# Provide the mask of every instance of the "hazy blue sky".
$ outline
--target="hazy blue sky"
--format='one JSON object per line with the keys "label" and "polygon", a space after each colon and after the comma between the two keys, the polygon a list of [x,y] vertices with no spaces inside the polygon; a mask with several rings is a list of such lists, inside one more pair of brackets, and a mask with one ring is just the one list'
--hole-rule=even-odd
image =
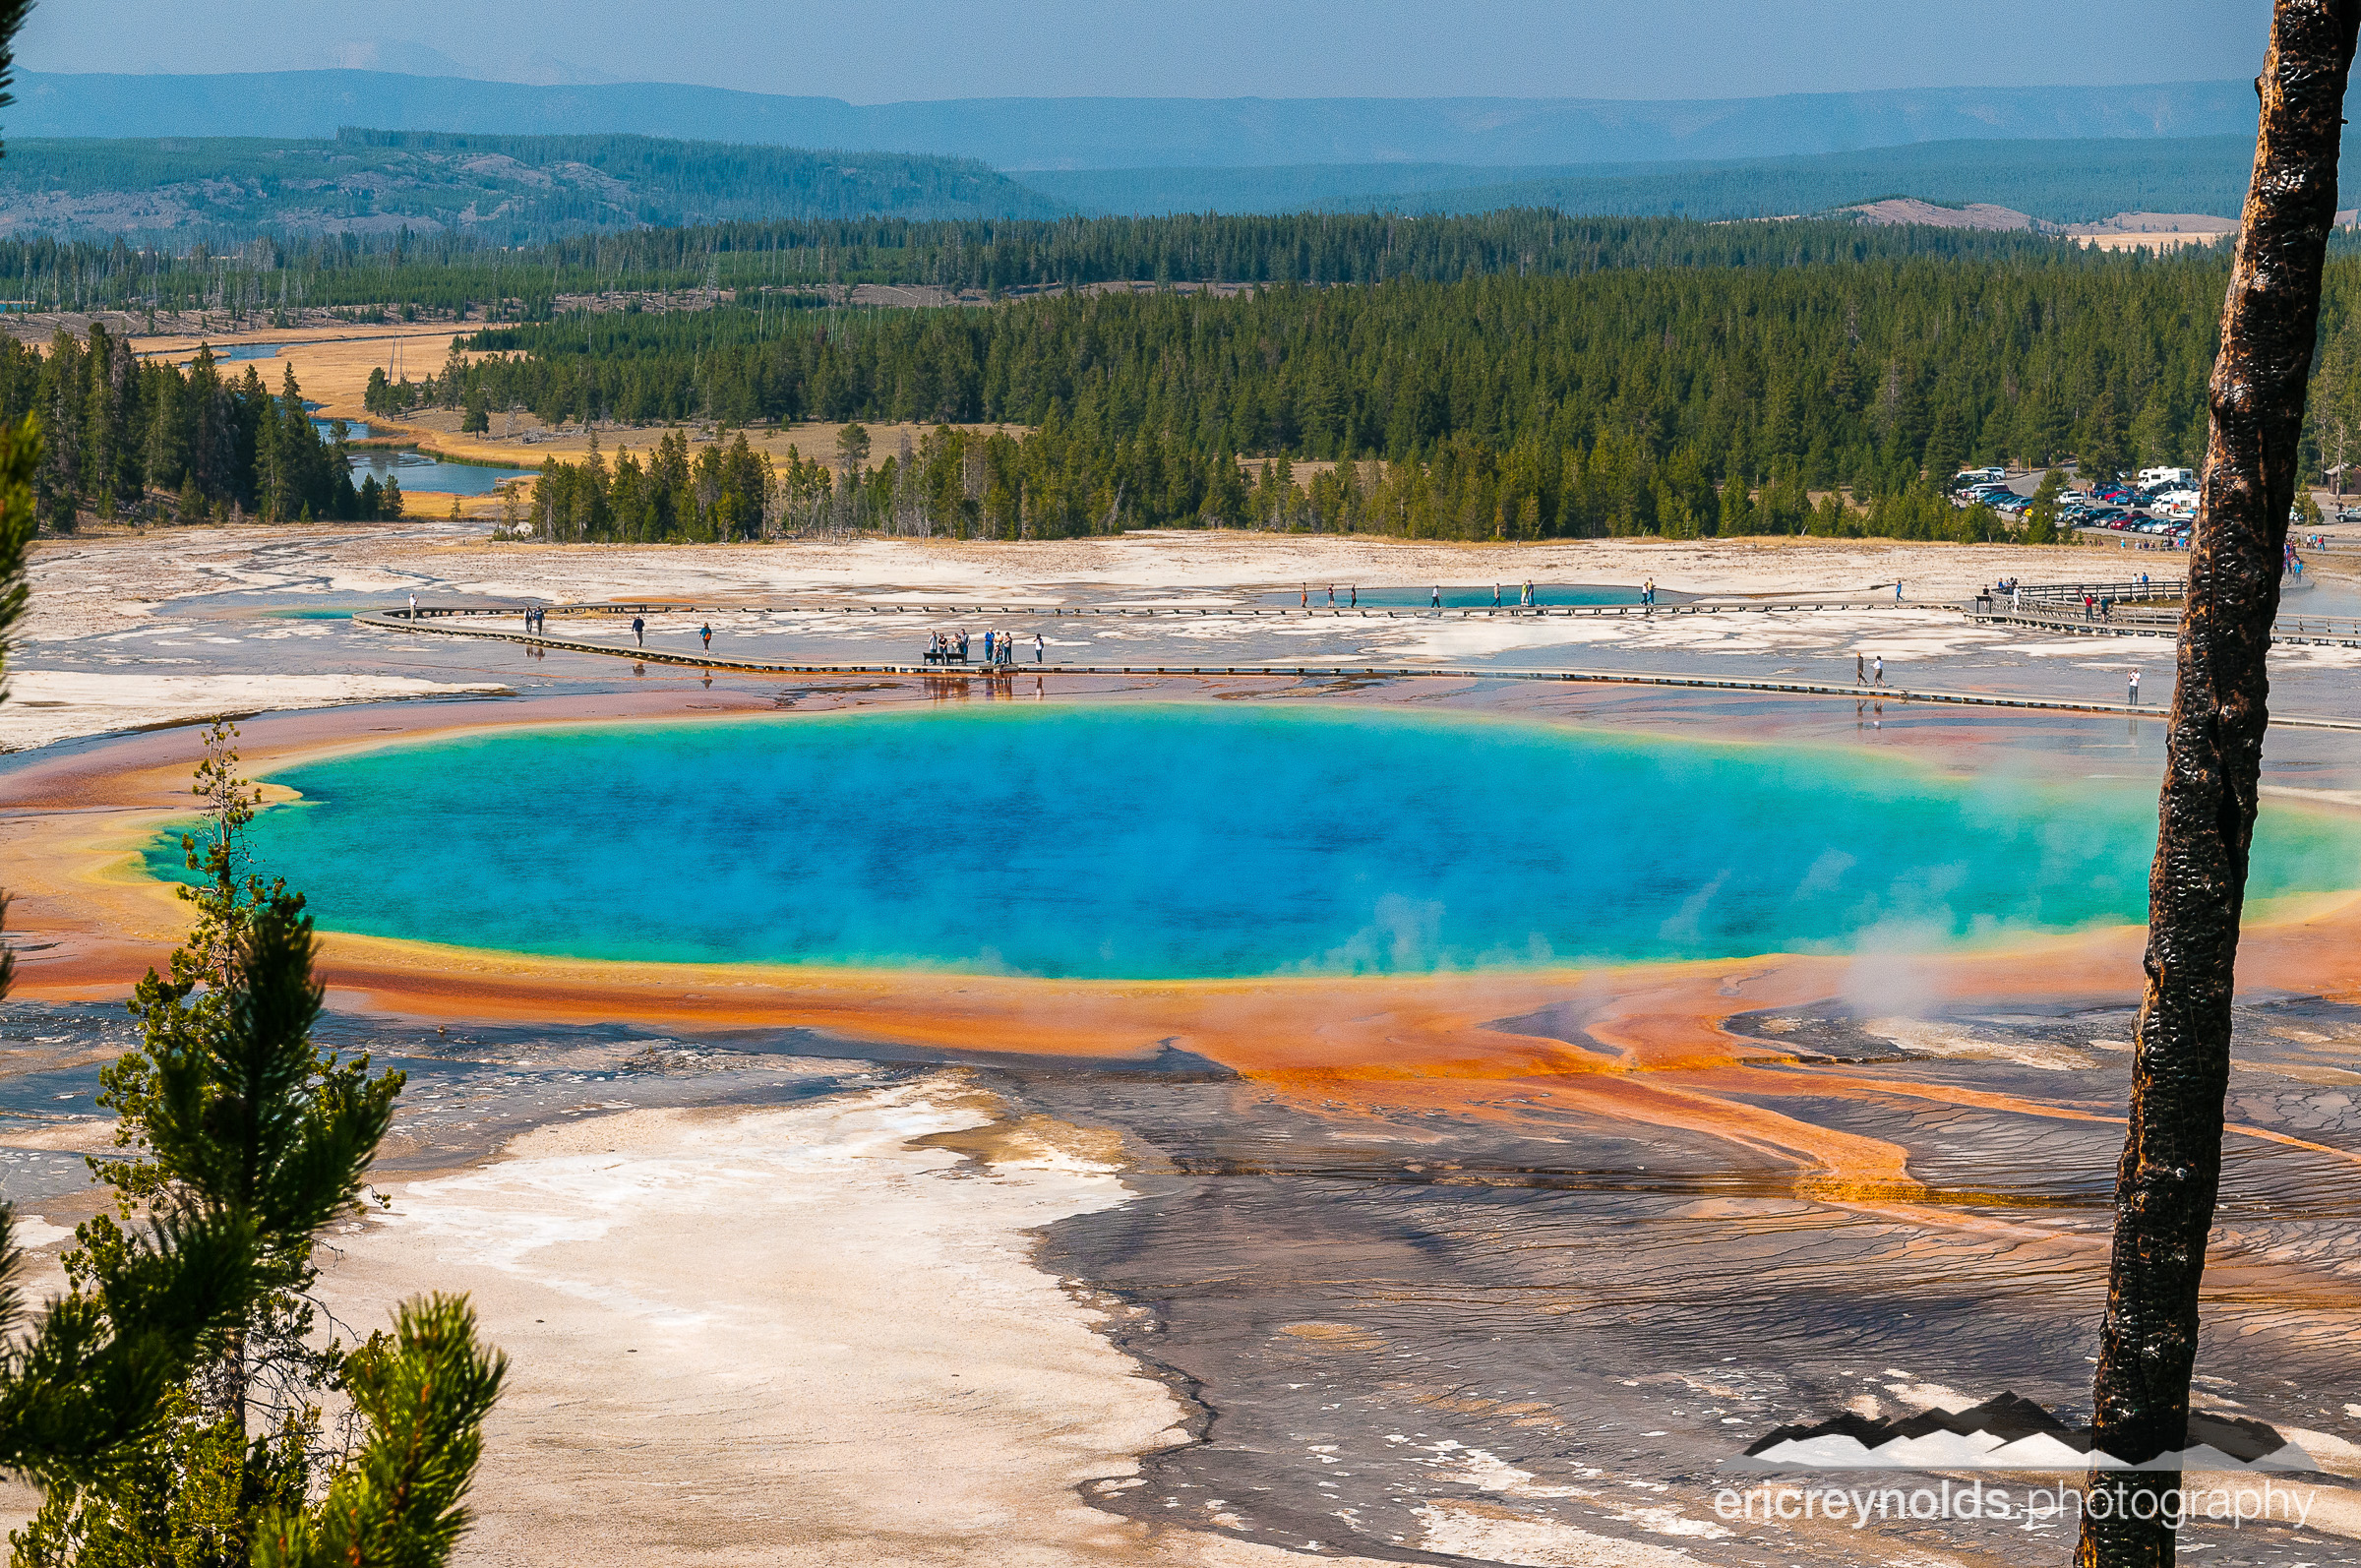
{"label": "hazy blue sky", "polygon": [[518,80],[658,80],[872,100],[1025,95],[1510,96],[1699,97],[1946,85],[2111,84],[2250,77],[2261,66],[2269,0],[1827,0],[1768,6],[1757,0],[43,0],[19,48],[24,68],[54,71],[211,72],[348,65]]}

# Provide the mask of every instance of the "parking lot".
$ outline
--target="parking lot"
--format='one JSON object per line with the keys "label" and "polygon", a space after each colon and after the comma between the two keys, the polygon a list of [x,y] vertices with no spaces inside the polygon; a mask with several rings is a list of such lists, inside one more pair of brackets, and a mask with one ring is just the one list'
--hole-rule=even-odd
{"label": "parking lot", "polygon": [[[2144,549],[2186,550],[2198,503],[2195,472],[2188,469],[2149,469],[2129,480],[2097,482],[2084,489],[2073,469],[2058,470],[2065,484],[2056,496],[2056,525],[2087,542],[2114,541]],[[1963,471],[1954,481],[1953,502],[1960,509],[1984,504],[2014,522],[2029,518],[2049,470],[2018,470],[1989,467]],[[2291,520],[2290,543],[2302,557],[2361,549],[2361,495],[2339,498],[2325,489],[2312,491],[2321,521]]]}

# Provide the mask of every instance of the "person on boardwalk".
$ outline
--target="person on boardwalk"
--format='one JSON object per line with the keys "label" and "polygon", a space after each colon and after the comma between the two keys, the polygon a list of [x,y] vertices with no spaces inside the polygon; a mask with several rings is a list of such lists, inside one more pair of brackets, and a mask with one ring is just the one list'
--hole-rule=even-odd
{"label": "person on boardwalk", "polygon": [[1856,685],[1867,684],[1865,664],[1863,655],[1856,651],[1855,660],[1856,667],[1855,676]]}
{"label": "person on boardwalk", "polygon": [[1885,684],[1885,668],[1882,654],[1874,657],[1872,666],[1875,684],[1881,685]]}
{"label": "person on boardwalk", "polygon": [[989,629],[985,634],[985,661],[988,665],[994,662],[995,633]]}
{"label": "person on boardwalk", "polygon": [[1045,646],[1042,635],[1037,632],[1034,637],[1034,645],[1037,666],[1044,662]]}
{"label": "person on boardwalk", "polygon": [[1435,585],[1432,590],[1430,598],[1430,607],[1438,610],[1441,606],[1441,599],[1439,585]]}
{"label": "person on boardwalk", "polygon": [[1326,595],[1327,607],[1333,610],[1335,604],[1334,597],[1334,587],[1332,583],[1327,586]]}
{"label": "person on boardwalk", "polygon": [[1904,584],[1902,580],[1898,579],[1895,585],[1895,602],[1900,603],[1904,601]]}
{"label": "person on boardwalk", "polygon": [[2138,705],[2140,701],[2141,673],[2137,669],[2129,673],[2127,701],[2132,705]]}
{"label": "person on boardwalk", "polygon": [[1358,589],[1357,584],[1350,587],[1350,599],[1349,608],[1353,608],[1357,609],[1358,601]]}
{"label": "person on boardwalk", "polygon": [[712,633],[709,622],[700,626],[700,634],[704,648],[709,651]]}
{"label": "person on boardwalk", "polygon": [[635,615],[632,626],[637,645],[644,647],[644,635],[645,624],[643,618]]}
{"label": "person on boardwalk", "polygon": [[1308,585],[1304,584],[1300,601],[1300,608],[1308,609]]}
{"label": "person on boardwalk", "polygon": [[408,618],[413,621],[417,618],[417,597],[414,591],[408,593]]}
{"label": "person on boardwalk", "polygon": [[1492,607],[1496,610],[1502,607],[1502,593],[1500,584],[1495,581],[1492,597]]}

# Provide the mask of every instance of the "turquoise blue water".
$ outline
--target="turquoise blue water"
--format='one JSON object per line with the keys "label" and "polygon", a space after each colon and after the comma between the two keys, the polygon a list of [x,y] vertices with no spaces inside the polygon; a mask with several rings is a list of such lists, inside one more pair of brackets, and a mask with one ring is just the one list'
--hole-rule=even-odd
{"label": "turquoise blue water", "polygon": [[[264,812],[254,829],[260,866],[308,893],[324,927],[357,933],[592,958],[888,964],[1084,977],[1169,977],[1378,972],[1952,942],[2143,917],[2155,809],[2147,785],[1958,779],[1854,752],[1713,744],[1499,721],[1318,708],[1161,704],[907,711],[497,733],[390,748],[272,774],[305,800]],[[2267,809],[2255,861],[2254,895],[2361,886],[2361,832],[2340,819]],[[160,840],[149,863],[157,875],[179,874],[176,841]]]}
{"label": "turquoise blue water", "polygon": [[351,480],[357,486],[373,475],[383,488],[390,476],[397,476],[404,491],[437,492],[471,496],[489,494],[503,482],[528,476],[529,469],[448,462],[405,449],[396,451],[380,448],[355,452],[350,458]]}
{"label": "turquoise blue water", "polygon": [[[1543,607],[1640,604],[1642,592],[1638,586],[1580,584],[1536,583],[1538,603]],[[1359,586],[1357,608],[1429,608],[1435,586],[1364,585]],[[1440,584],[1443,608],[1490,608],[1494,585],[1487,583],[1476,586]],[[1302,588],[1262,593],[1258,602],[1302,608]],[[1503,607],[1517,607],[1523,579],[1498,583]],[[1310,608],[1329,609],[1327,582],[1310,585]],[[1354,606],[1352,589],[1341,583],[1336,585],[1335,608]],[[1691,595],[1662,595],[1663,602],[1685,602]]]}

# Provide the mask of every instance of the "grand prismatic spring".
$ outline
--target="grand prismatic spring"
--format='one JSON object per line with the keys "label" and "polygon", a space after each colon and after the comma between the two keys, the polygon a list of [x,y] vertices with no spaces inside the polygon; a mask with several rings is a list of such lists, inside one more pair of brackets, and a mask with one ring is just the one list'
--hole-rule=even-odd
{"label": "grand prismatic spring", "polygon": [[[694,1540],[710,1561],[1270,1567],[1313,1557],[1562,1568],[1745,1568],[1765,1562],[1979,1568],[2065,1556],[2067,1519],[1725,1519],[1719,1500],[1793,1481],[1731,1467],[1783,1427],[1964,1410],[2006,1393],[2086,1420],[2136,1003],[2161,728],[2147,714],[1948,708],[1850,684],[1864,655],[1930,689],[2121,699],[2120,647],[1997,631],[1893,598],[1812,615],[1695,611],[1711,583],[1635,563],[1533,574],[1556,583],[1664,577],[1677,616],[1496,618],[1463,573],[1442,614],[1328,615],[1317,562],[1230,590],[1204,584],[1233,566],[1182,540],[1139,545],[1140,587],[993,587],[1062,611],[995,617],[1047,663],[994,679],[699,670],[700,651],[782,661],[903,662],[938,617],[867,608],[953,592],[886,586],[835,607],[770,588],[732,608],[649,614],[645,666],[624,616],[553,628],[623,654],[379,631],[337,615],[362,597],[276,535],[201,575],[241,584],[76,645],[79,668],[27,671],[5,714],[33,734],[91,734],[80,707],[124,658],[153,661],[156,701],[288,689],[361,702],[243,720],[241,767],[269,796],[248,836],[253,870],[302,890],[323,931],[324,1044],[409,1075],[376,1176],[394,1206],[331,1236],[325,1302],[351,1323],[423,1287],[468,1291],[517,1378],[488,1433],[471,1561],[641,1565]],[[2349,1374],[2361,1039],[2361,767],[2335,652],[2286,650],[2273,703],[2335,723],[2273,729],[2242,966],[2221,1218],[2207,1273],[2200,1404],[2295,1440],[2315,1462],[2305,1522],[2192,1527],[2193,1560],[2283,1568],[2347,1560],[2361,1535],[2361,1392]],[[174,896],[199,732],[183,727],[42,747],[4,767],[18,978],[0,1050],[0,1183],[58,1236],[88,1207],[97,1067],[133,1042],[118,998],[187,929]],[[1664,668],[1836,686],[1838,697],[1466,678],[1079,675],[1059,665],[1341,663]],[[533,558],[534,571],[614,571],[609,557]]]}
{"label": "grand prismatic spring", "polygon": [[[266,811],[253,839],[258,861],[306,889],[327,929],[469,946],[623,961],[909,966],[1053,977],[1177,979],[1495,969],[1983,942],[2141,918],[2155,831],[2152,792],[2121,779],[2070,785],[1993,773],[1964,777],[1840,749],[1740,745],[1487,719],[1312,708],[1154,704],[880,713],[508,732],[389,747],[271,773],[300,799]],[[2281,807],[2265,814],[2251,885],[2256,899],[2361,886],[2361,823]],[[170,830],[149,852],[151,871],[172,875],[182,855]]]}

